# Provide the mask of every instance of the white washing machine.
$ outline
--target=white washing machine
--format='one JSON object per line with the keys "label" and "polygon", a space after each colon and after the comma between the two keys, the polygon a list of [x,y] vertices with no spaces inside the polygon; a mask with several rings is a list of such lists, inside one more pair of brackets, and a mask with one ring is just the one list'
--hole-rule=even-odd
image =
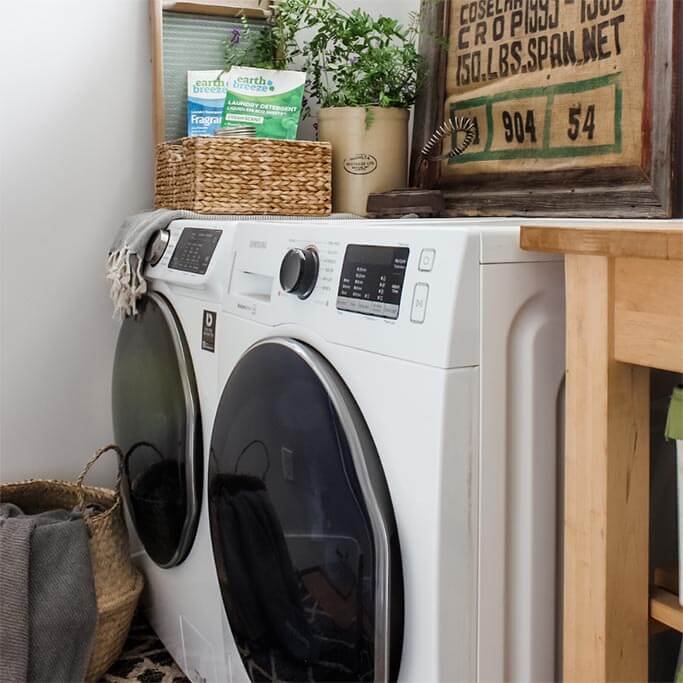
{"label": "white washing machine", "polygon": [[226,272],[231,257],[234,225],[200,220],[174,221],[166,232],[158,233],[147,250],[148,263],[145,273],[149,286],[137,316],[123,321],[117,344],[113,374],[112,404],[115,436],[125,455],[123,490],[135,559],[146,579],[143,602],[148,619],[167,649],[193,682],[225,680],[223,644],[220,636],[221,621],[220,594],[213,565],[208,529],[205,488],[206,463],[213,417],[217,399],[216,321],[226,289]]}
{"label": "white washing machine", "polygon": [[507,221],[403,220],[240,224],[236,229],[232,267],[217,329],[219,402],[211,438],[207,499],[213,554],[222,600],[222,636],[228,681],[399,681],[405,683],[555,680],[556,653],[558,427],[564,371],[563,263],[560,258],[519,251],[519,227]]}

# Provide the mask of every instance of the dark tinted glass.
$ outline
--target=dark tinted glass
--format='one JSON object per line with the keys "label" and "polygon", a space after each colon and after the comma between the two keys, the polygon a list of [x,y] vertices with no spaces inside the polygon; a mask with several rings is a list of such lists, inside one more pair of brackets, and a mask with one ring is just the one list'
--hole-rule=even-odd
{"label": "dark tinted glass", "polygon": [[194,378],[185,342],[178,324],[173,323],[182,345],[184,360],[179,357],[174,341],[173,332],[159,305],[147,296],[138,315],[123,322],[116,349],[112,401],[115,438],[125,455],[124,493],[139,536],[146,550],[155,562],[163,566],[183,560],[177,554],[182,545],[190,545],[182,532],[193,534],[191,512],[197,505],[189,505],[186,466],[188,456],[195,458],[195,472],[201,472],[201,432],[198,412],[190,417],[188,434],[188,407],[181,372],[188,372],[189,387],[194,399],[190,412],[194,413],[197,406]]}
{"label": "dark tinted glass", "polygon": [[239,363],[229,379],[220,402],[212,436],[209,470],[209,499],[211,534],[221,590],[228,618],[246,668],[252,680],[295,681],[374,681],[375,629],[375,552],[372,531],[346,436],[323,385],[306,361],[291,349],[273,342],[255,347]]}

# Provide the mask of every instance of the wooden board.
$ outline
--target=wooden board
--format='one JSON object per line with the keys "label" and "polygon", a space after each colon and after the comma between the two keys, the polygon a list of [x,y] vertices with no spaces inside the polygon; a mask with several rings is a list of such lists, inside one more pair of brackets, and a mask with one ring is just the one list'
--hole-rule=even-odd
{"label": "wooden board", "polygon": [[442,119],[455,114],[476,118],[478,137],[464,155],[440,166],[433,183],[445,190],[450,215],[561,215],[584,216],[672,216],[679,184],[672,175],[679,170],[675,153],[680,124],[674,94],[680,55],[679,29],[681,3],[668,0],[487,0],[450,0],[442,13],[428,10],[432,0],[424,0],[430,25],[424,35],[448,35],[450,47],[445,70],[433,39],[425,41],[424,53],[437,83],[427,86],[433,96],[440,97],[439,84],[444,83],[445,106],[439,114],[418,106],[415,139],[420,142]]}
{"label": "wooden board", "polygon": [[563,680],[568,682],[605,681],[647,681],[648,595],[649,422],[649,370],[616,362],[612,353],[614,260],[603,256],[570,255],[566,257],[567,292],[567,345],[565,510]]}
{"label": "wooden board", "polygon": [[154,146],[165,141],[164,81],[163,72],[163,8],[161,0],[149,0],[150,36],[152,59],[153,114]]}
{"label": "wooden board", "polygon": [[650,614],[652,618],[658,622],[678,631],[683,633],[683,607],[681,607],[678,596],[663,589],[658,588],[654,590],[650,603]]}
{"label": "wooden board", "polygon": [[658,259],[683,260],[683,221],[634,224],[597,225],[563,226],[521,226],[520,245],[524,250],[558,253],[570,253],[590,255],[602,255],[614,257],[634,257]]}
{"label": "wooden board", "polygon": [[677,567],[670,567],[666,568],[660,567],[654,569],[653,583],[655,587],[662,588],[671,593],[678,593],[679,587],[679,573]]}
{"label": "wooden board", "polygon": [[683,260],[658,260],[642,258],[616,258],[615,263],[614,344],[614,353],[617,360],[677,372],[683,372]]}
{"label": "wooden board", "polygon": [[432,164],[425,169],[426,173],[419,174],[418,163],[420,152],[443,119],[443,104],[445,100],[445,75],[447,67],[447,51],[443,48],[448,38],[450,19],[450,4],[448,0],[430,0],[421,4],[421,28],[420,51],[427,65],[427,76],[420,90],[415,104],[412,142],[410,183],[412,187],[433,188],[438,182],[440,167],[436,164]]}

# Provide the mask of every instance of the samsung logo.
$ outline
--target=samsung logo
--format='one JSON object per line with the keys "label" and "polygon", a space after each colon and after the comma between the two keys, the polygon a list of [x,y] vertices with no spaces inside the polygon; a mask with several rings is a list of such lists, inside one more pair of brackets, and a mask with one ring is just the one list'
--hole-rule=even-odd
{"label": "samsung logo", "polygon": [[266,249],[267,247],[267,241],[259,240],[251,240],[249,243],[249,248],[258,249]]}

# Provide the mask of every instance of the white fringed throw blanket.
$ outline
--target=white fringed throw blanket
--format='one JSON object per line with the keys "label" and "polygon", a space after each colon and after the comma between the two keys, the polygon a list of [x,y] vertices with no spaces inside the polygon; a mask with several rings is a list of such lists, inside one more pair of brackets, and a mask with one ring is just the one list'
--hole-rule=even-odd
{"label": "white fringed throw blanket", "polygon": [[204,218],[189,211],[158,209],[154,211],[140,213],[126,218],[117,233],[106,262],[106,278],[110,283],[110,296],[113,302],[115,317],[121,318],[137,314],[137,300],[147,292],[147,285],[143,275],[145,251],[150,240],[157,231],[167,228],[172,221],[181,218]]}

